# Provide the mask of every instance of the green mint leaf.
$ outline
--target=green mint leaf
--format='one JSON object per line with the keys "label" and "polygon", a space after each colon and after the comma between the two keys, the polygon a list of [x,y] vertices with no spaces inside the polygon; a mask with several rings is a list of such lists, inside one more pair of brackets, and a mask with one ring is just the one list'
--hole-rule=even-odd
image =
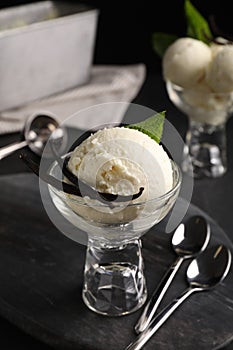
{"label": "green mint leaf", "polygon": [[172,34],[168,34],[160,32],[156,32],[152,34],[152,46],[154,50],[158,55],[161,59],[162,58],[167,48],[177,39],[178,39],[178,36]]}
{"label": "green mint leaf", "polygon": [[190,0],[185,0],[184,7],[185,14],[187,25],[187,36],[190,37],[200,40],[206,43],[207,44],[211,43],[210,42],[213,38],[208,22],[206,20],[191,3]]}
{"label": "green mint leaf", "polygon": [[160,143],[162,136],[166,110],[156,114],[139,123],[127,125],[126,127],[138,130],[146,134],[153,139],[158,143]]}

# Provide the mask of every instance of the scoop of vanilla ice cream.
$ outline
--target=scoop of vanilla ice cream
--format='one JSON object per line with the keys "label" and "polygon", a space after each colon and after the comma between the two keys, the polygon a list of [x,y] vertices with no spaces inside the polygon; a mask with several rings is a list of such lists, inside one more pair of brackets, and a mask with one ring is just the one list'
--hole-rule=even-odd
{"label": "scoop of vanilla ice cream", "polygon": [[185,88],[190,87],[198,82],[205,74],[206,68],[212,59],[212,55],[209,46],[202,41],[187,37],[178,39],[167,48],[163,57],[162,65],[163,71],[163,75],[165,80],[169,80],[173,83],[180,86]]}
{"label": "scoop of vanilla ice cream", "polygon": [[159,196],[169,191],[172,187],[173,181],[171,164],[168,156],[161,145],[145,134],[137,130],[123,127],[115,127],[102,129],[93,134],[74,150],[70,158],[68,165],[70,171],[80,179],[102,192],[124,195],[131,195],[139,192],[140,187],[144,187],[143,194],[150,198]]}
{"label": "scoop of vanilla ice cream", "polygon": [[216,42],[211,42],[210,44],[210,48],[212,56],[212,59],[221,51],[224,46],[225,44],[226,46],[227,41],[226,39],[219,37],[217,39],[216,37]]}
{"label": "scoop of vanilla ice cream", "polygon": [[184,101],[190,105],[190,106],[195,107],[202,109],[203,109],[204,113],[206,111],[224,111],[224,114],[226,114],[225,111],[227,105],[230,97],[230,96],[231,95],[214,92],[206,82],[207,81],[203,80],[192,87],[183,90],[183,97]]}
{"label": "scoop of vanilla ice cream", "polygon": [[133,200],[133,206],[126,202],[119,206],[118,205],[110,207],[107,205],[100,205],[98,201],[85,197],[85,193],[83,193],[84,198],[78,201],[72,196],[68,195],[67,199],[67,203],[79,216],[90,221],[107,224],[112,224],[129,222],[141,216],[147,207],[147,217],[151,212],[156,213],[157,219],[165,215],[165,202],[158,205],[157,201],[144,203],[149,199],[156,198],[168,192],[173,187],[173,172],[170,160],[167,154],[161,145],[145,134],[136,130],[123,127],[116,127],[102,129],[93,134],[85,140],[74,150],[68,163],[69,170],[81,180],[96,188],[99,192],[104,192],[123,195],[132,195],[138,193],[142,186],[144,189],[142,195]]}
{"label": "scoop of vanilla ice cream", "polygon": [[232,104],[232,97],[228,94],[214,93],[204,79],[192,87],[191,88],[183,89],[182,94],[182,99],[186,102],[182,105],[181,109],[191,117],[194,121],[202,123],[206,123],[212,125],[218,125],[226,121],[227,117],[226,108]]}
{"label": "scoop of vanilla ice cream", "polygon": [[206,74],[206,81],[213,91],[221,93],[225,93],[233,91],[233,45],[224,45],[217,53],[213,58],[213,59],[208,67]]}
{"label": "scoop of vanilla ice cream", "polygon": [[186,103],[190,104],[190,106],[195,107],[207,108],[213,109],[215,106],[215,101],[213,101],[213,92],[209,86],[206,82],[204,78],[202,80],[196,83],[196,84],[189,88],[183,89],[183,97]]}

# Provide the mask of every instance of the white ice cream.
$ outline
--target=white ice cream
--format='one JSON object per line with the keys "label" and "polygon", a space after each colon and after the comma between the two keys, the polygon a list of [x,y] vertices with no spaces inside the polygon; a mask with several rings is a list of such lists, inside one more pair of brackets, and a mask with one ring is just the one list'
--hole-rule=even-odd
{"label": "white ice cream", "polygon": [[[78,216],[88,221],[109,224],[129,223],[143,215],[144,219],[143,228],[149,225],[151,218],[156,222],[165,216],[173,202],[165,199],[158,200],[159,196],[163,195],[173,188],[173,172],[170,160],[167,154],[161,145],[145,134],[136,130],[123,127],[101,129],[93,134],[75,149],[72,154],[68,164],[69,169],[82,180],[97,189],[98,191],[103,192],[130,196],[139,192],[141,186],[144,188],[142,195],[132,201],[130,200],[119,205],[114,205],[110,207],[90,198],[83,193],[84,198],[78,199],[71,195],[67,195],[67,203]],[[80,218],[79,227],[84,223]],[[152,202],[147,199],[155,199]]]}
{"label": "white ice cream", "polygon": [[204,77],[206,69],[212,58],[211,50],[208,45],[207,45],[201,41],[187,37],[177,39],[174,43],[169,46],[164,55],[162,64],[163,68],[163,75],[165,80],[169,80],[175,84],[185,88],[190,87],[194,85],[200,80]]}
{"label": "white ice cream", "polygon": [[177,40],[166,50],[163,60],[163,71],[164,79],[169,81],[181,88],[175,87],[177,96],[176,98],[171,96],[176,102],[180,100],[179,104],[179,108],[193,120],[197,122],[213,125],[218,125],[225,122],[228,117],[228,112],[232,110],[233,92],[233,45],[226,45],[227,41],[223,38],[217,38],[220,44],[212,42],[209,47],[201,41],[186,37]]}
{"label": "white ice cream", "polygon": [[113,128],[107,128],[100,130],[93,134],[74,150],[68,164],[69,169],[80,179],[102,192],[125,195],[131,195],[139,192],[141,186],[144,188],[143,194],[139,200],[157,197],[166,193],[172,188],[173,178],[171,163],[167,154],[161,145],[145,134],[136,130],[123,127],[117,127]]}
{"label": "white ice cream", "polygon": [[[55,204],[66,218],[73,224],[94,237],[100,237],[117,241],[123,241],[137,237],[148,230],[151,226],[163,219],[167,214],[174,204],[179,192],[179,186],[174,186],[174,182],[178,182],[178,176],[176,168],[161,145],[145,134],[139,131],[123,127],[116,127],[102,129],[96,132],[83,141],[71,154],[68,164],[69,169],[82,180],[100,191],[130,196],[125,200],[118,200],[110,202],[103,201],[102,197],[92,198],[88,197],[87,193],[82,193],[82,197],[57,191],[58,197],[53,195]],[[143,192],[138,198],[132,199],[131,195],[138,193],[141,187],[145,188]]]}
{"label": "white ice cream", "polygon": [[203,123],[207,123],[213,125],[218,125],[226,121],[227,116],[226,109],[229,108],[229,110],[232,103],[232,100],[230,94],[214,93],[213,90],[207,84],[205,80],[203,80],[192,87],[188,89],[184,89],[182,93],[182,97],[185,102],[183,106],[183,111],[188,114],[191,118],[197,122]]}
{"label": "white ice cream", "polygon": [[207,69],[206,80],[207,84],[211,87],[214,92],[227,93],[233,91],[233,45],[225,45],[215,54],[212,61]]}
{"label": "white ice cream", "polygon": [[212,42],[211,41],[210,46],[212,56],[212,60],[222,49],[222,47],[223,49],[225,44],[226,46],[227,40],[221,37],[217,37],[216,40],[216,42]]}

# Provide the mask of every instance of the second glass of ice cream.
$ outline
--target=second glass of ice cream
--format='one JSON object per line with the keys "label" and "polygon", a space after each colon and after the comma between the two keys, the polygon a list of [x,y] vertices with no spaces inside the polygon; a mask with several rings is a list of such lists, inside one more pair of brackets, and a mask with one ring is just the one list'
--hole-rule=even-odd
{"label": "second glass of ice cream", "polygon": [[[118,316],[130,313],[141,307],[146,300],[147,292],[141,248],[141,242],[140,237],[154,225],[162,220],[172,208],[178,196],[181,184],[181,172],[176,163],[169,158],[163,147],[143,132],[125,127],[107,126],[93,133],[71,152],[68,165],[71,172],[100,192],[113,193],[123,196],[129,196],[127,201],[116,200],[109,202],[100,197],[96,199],[89,198],[84,192],[81,197],[67,194],[49,185],[50,194],[54,204],[66,219],[78,228],[87,233],[88,241],[84,273],[83,300],[89,308],[98,313],[113,316]],[[55,161],[49,173],[58,179],[64,178],[59,164]],[[134,199],[130,197],[139,192],[143,188],[142,194]]]}
{"label": "second glass of ice cream", "polygon": [[222,175],[227,171],[226,128],[226,123],[232,112],[233,102],[233,46],[228,44],[226,40],[219,38],[209,46],[201,41],[187,37],[178,39],[171,45],[167,49],[163,58],[163,73],[169,97],[174,104],[183,112],[188,116],[189,126],[186,136],[186,145],[184,151],[183,171],[190,172],[190,163],[187,159],[188,154],[191,158],[193,171],[196,177],[217,177]]}

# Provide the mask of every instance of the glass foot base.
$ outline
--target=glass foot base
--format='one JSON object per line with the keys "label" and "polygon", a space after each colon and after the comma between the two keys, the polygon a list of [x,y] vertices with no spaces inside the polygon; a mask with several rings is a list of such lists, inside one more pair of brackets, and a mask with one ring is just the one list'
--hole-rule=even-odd
{"label": "glass foot base", "polygon": [[226,144],[225,123],[217,126],[210,125],[198,123],[190,120],[190,126],[186,136],[186,144],[184,149],[184,153],[182,166],[182,170],[187,173],[194,176],[195,178],[208,177],[214,178],[222,176],[227,170]]}
{"label": "glass foot base", "polygon": [[215,146],[213,148],[210,144],[204,147],[204,149],[201,145],[198,149],[198,156],[195,152],[195,156],[189,155],[189,157],[185,156],[182,165],[182,170],[190,175],[194,176],[194,178],[199,178],[206,177],[215,178],[223,176],[227,172],[226,162],[223,163],[221,157],[219,157],[219,153]]}
{"label": "glass foot base", "polygon": [[131,313],[139,309],[145,303],[147,296],[145,278],[143,272],[143,265],[141,253],[141,245],[140,241],[134,241],[123,246],[110,248],[93,246],[93,242],[88,246],[86,260],[84,279],[84,286],[82,295],[85,303],[91,310],[103,315],[112,316],[119,316]]}

